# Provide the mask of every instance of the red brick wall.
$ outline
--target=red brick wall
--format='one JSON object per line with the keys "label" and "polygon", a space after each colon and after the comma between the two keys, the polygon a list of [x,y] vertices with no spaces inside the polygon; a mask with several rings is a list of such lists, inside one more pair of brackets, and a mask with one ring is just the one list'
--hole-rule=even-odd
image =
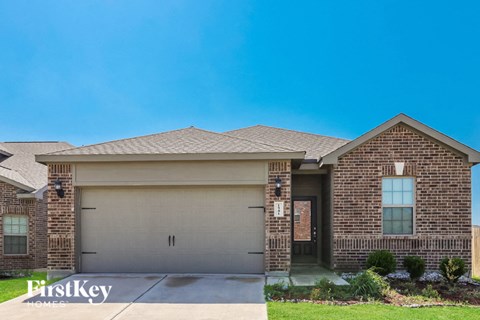
{"label": "red brick wall", "polygon": [[[291,216],[290,212],[291,194],[291,162],[289,161],[272,161],[268,163],[268,183],[265,188],[266,192],[265,198],[266,214],[266,219],[265,223],[266,229],[266,239],[265,262],[266,272],[276,271],[285,272],[290,272],[291,248]],[[284,217],[274,217],[274,201],[284,201]],[[278,176],[282,180],[281,197],[275,197],[275,178]]]}
{"label": "red brick wall", "polygon": [[[398,125],[340,158],[333,174],[334,182],[333,224],[334,232],[334,267],[341,269],[361,269],[369,252],[378,249],[388,249],[396,254],[400,269],[404,255],[418,255],[425,258],[429,269],[437,269],[439,261],[443,256],[458,256],[464,258],[469,266],[471,261],[471,174],[469,166],[462,157],[407,127],[402,125]],[[416,181],[416,221],[414,221],[416,232],[413,236],[382,236],[382,192],[381,187],[382,177],[395,175],[394,162],[405,162],[405,176],[414,176]]]}
{"label": "red brick wall", "polygon": [[[46,268],[46,249],[41,239],[46,237],[46,226],[42,219],[45,220],[46,212],[46,208],[43,200],[33,199],[19,199],[17,196],[18,188],[5,182],[0,182],[0,270],[27,269],[42,268]],[[3,255],[3,215],[23,215],[28,216],[28,251],[26,255]]]}
{"label": "red brick wall", "polygon": [[[75,220],[74,189],[72,183],[72,169],[70,164],[49,164],[48,167],[48,258],[48,270],[63,270],[74,271],[76,263],[75,256],[75,245],[74,241],[75,235]],[[54,188],[54,182],[58,177],[61,181],[64,192],[64,197],[60,198]]]}
{"label": "red brick wall", "polygon": [[47,268],[47,200],[48,194],[46,190],[43,194],[42,200],[37,200],[36,219],[36,230],[35,228],[36,237],[35,241],[37,254],[36,255],[36,268]]}

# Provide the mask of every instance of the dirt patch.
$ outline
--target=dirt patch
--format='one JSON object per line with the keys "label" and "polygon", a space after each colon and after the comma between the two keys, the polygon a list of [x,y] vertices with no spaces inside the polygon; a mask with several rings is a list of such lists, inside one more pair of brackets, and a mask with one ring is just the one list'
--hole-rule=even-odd
{"label": "dirt patch", "polygon": [[196,282],[201,278],[199,277],[188,276],[184,277],[168,277],[165,281],[165,285],[168,287],[181,287],[189,285]]}

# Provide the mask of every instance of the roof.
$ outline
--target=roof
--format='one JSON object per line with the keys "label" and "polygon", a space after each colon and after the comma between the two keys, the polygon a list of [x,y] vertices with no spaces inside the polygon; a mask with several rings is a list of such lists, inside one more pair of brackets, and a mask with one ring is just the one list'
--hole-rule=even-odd
{"label": "roof", "polygon": [[43,188],[47,183],[47,167],[35,161],[35,155],[38,154],[56,151],[72,147],[73,146],[65,142],[0,142],[0,153],[3,155],[0,159],[0,180],[7,182],[29,192]]}
{"label": "roof", "polygon": [[261,142],[257,142],[224,134],[212,132],[192,127],[144,136],[90,145],[46,154],[37,156],[37,161],[45,162],[74,161],[135,161],[174,160],[212,160],[235,159],[303,159],[305,152],[300,148],[289,148]]}
{"label": "roof", "polygon": [[250,127],[226,132],[227,135],[243,138],[254,141],[292,148],[306,151],[306,159],[313,159],[318,160],[325,155],[335,150],[349,142],[348,140],[315,134],[308,133],[260,125]]}
{"label": "roof", "polygon": [[365,143],[393,127],[399,124],[403,124],[443,145],[447,146],[466,156],[468,162],[474,164],[480,163],[480,153],[473,149],[451,138],[440,132],[435,130],[412,118],[402,113],[398,115],[352,141],[337,149],[325,156],[322,160],[323,164],[337,164],[338,158]]}
{"label": "roof", "polygon": [[107,142],[74,148],[37,155],[36,160],[43,163],[56,162],[75,162],[158,161],[195,160],[253,160],[296,159],[320,161],[324,164],[336,164],[339,157],[392,127],[398,124],[402,123],[440,143],[465,155],[470,163],[480,163],[480,153],[473,149],[403,114],[399,114],[385,123],[356,139],[352,141],[320,135],[259,125],[221,133],[212,132],[192,127],[155,134]]}

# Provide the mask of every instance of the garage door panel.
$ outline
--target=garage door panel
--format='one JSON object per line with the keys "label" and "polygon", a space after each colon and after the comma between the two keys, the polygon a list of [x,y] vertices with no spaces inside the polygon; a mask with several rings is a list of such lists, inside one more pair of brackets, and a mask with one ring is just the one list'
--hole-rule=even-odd
{"label": "garage door panel", "polygon": [[[93,210],[82,210],[81,225],[82,251],[94,251],[96,255],[83,255],[81,264],[83,272],[186,272],[229,273],[263,273],[263,255],[253,255],[248,252],[263,252],[264,242],[264,211],[247,207],[263,205],[264,190],[260,187],[192,187],[190,188],[94,188],[82,190],[82,207],[96,208]],[[169,247],[168,240],[171,235],[171,242]],[[172,243],[175,235],[175,247]]]}

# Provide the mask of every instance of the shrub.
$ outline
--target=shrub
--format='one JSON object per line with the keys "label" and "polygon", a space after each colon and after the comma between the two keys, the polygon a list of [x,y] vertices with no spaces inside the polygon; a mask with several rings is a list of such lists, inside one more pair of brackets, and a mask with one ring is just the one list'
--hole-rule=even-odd
{"label": "shrub", "polygon": [[419,290],[414,282],[404,282],[406,283],[402,283],[401,290],[400,290],[403,294],[407,295],[412,296],[418,295],[420,292],[420,290]]}
{"label": "shrub", "polygon": [[459,258],[450,258],[446,257],[440,261],[440,270],[443,276],[451,283],[457,282],[460,277],[465,273],[465,263],[463,259]]}
{"label": "shrub", "polygon": [[313,288],[310,294],[310,299],[315,301],[318,300],[329,300],[333,299],[333,295],[331,291],[326,291],[319,288]]}
{"label": "shrub", "polygon": [[384,276],[390,273],[395,272],[396,268],[396,260],[392,253],[387,250],[379,250],[370,253],[366,261],[366,265],[368,269],[373,269],[377,273]]}
{"label": "shrub", "polygon": [[266,300],[269,301],[273,299],[279,299],[284,298],[285,295],[289,288],[288,284],[282,283],[274,283],[276,284],[269,285],[265,285],[264,288],[264,295]]}
{"label": "shrub", "polygon": [[310,293],[310,289],[306,287],[302,286],[289,286],[287,295],[288,299],[304,299],[309,297]]}
{"label": "shrub", "polygon": [[440,298],[440,295],[438,291],[434,289],[433,288],[431,284],[428,284],[427,287],[422,290],[422,296],[426,297],[427,298],[431,298],[436,299]]}
{"label": "shrub", "polygon": [[329,280],[325,278],[320,278],[315,284],[314,289],[312,289],[310,296],[311,301],[312,300],[330,300],[334,298],[335,296],[336,287],[334,283]]}
{"label": "shrub", "polygon": [[371,269],[369,269],[361,273],[357,276],[351,280],[351,290],[352,295],[356,297],[360,297],[364,299],[377,299],[381,298],[389,287],[385,280],[379,275]]}
{"label": "shrub", "polygon": [[421,257],[415,256],[405,256],[403,264],[406,270],[410,275],[411,279],[417,279],[421,277],[424,274],[425,270],[425,261]]}

